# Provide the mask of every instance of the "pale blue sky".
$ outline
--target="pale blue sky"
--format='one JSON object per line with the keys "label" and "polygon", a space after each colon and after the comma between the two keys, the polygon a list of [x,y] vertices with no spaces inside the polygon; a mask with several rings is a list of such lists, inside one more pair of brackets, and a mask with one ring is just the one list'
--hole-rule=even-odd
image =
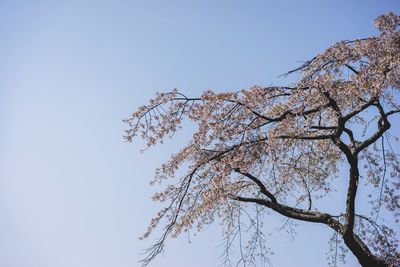
{"label": "pale blue sky", "polygon": [[[371,23],[377,15],[390,11],[399,11],[400,2],[396,0],[371,1],[96,1],[1,1],[0,8],[0,267],[120,267],[137,266],[141,251],[151,243],[137,240],[160,205],[149,200],[154,190],[148,183],[156,168],[184,142],[185,134],[177,135],[182,138],[152,149],[143,155],[138,152],[145,145],[139,141],[130,145],[123,143],[122,136],[125,126],[121,121],[158,91],[178,88],[189,95],[199,95],[203,89],[236,90],[257,84],[266,85],[284,83],[278,76],[319,52],[335,41],[368,36],[376,33]],[[293,243],[288,236],[272,235],[270,243],[275,252],[272,261],[277,267],[300,266],[326,266],[329,232],[324,226],[300,224],[297,238]],[[189,245],[186,236],[168,242],[165,255],[160,257],[153,263],[153,267],[218,266],[221,238],[218,233],[218,226],[212,225],[193,239]],[[349,255],[347,266],[358,266],[354,258]],[[275,216],[270,220],[279,222],[281,218]]]}

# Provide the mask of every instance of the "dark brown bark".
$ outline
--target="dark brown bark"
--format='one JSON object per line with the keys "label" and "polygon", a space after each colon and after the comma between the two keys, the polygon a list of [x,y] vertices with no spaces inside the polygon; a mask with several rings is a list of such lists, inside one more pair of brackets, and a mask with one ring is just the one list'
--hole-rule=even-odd
{"label": "dark brown bark", "polygon": [[353,233],[353,231],[346,230],[346,226],[342,224],[331,215],[330,214],[295,208],[272,202],[268,200],[256,198],[247,198],[238,196],[233,199],[243,202],[250,202],[265,206],[286,217],[303,221],[319,223],[325,224],[340,234],[349,250],[353,253],[363,267],[391,267],[385,261],[375,256],[362,241],[358,236]]}
{"label": "dark brown bark", "polygon": [[352,232],[348,234],[343,236],[343,238],[344,242],[349,249],[355,256],[360,264],[364,267],[390,267],[390,265],[386,263],[381,259],[373,255],[365,244],[356,236],[352,233]]}
{"label": "dark brown bark", "polygon": [[348,248],[355,256],[363,267],[391,267],[384,260],[375,256],[358,236],[354,232],[355,210],[355,201],[359,180],[358,160],[357,155],[353,154],[349,148],[340,139],[336,141],[338,145],[342,150],[346,156],[350,166],[349,177],[349,184],[347,193],[346,204],[345,220],[344,224],[340,223],[335,217],[327,213],[295,208],[278,203],[274,195],[267,190],[262,182],[251,174],[239,172],[241,170],[235,170],[238,172],[247,177],[257,184],[261,192],[271,200],[267,200],[262,198],[250,198],[238,196],[235,196],[234,199],[242,202],[250,202],[265,206],[286,217],[298,220],[325,224],[341,235],[345,244]]}

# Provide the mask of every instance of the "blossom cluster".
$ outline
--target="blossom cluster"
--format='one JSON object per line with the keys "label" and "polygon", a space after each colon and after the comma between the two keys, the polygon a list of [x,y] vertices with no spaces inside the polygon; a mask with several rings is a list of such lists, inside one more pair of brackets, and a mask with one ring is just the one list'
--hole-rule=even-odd
{"label": "blossom cluster", "polygon": [[147,237],[162,220],[166,220],[165,234],[151,253],[158,253],[166,235],[176,236],[193,228],[200,230],[206,225],[212,223],[216,217],[221,218],[227,233],[231,233],[238,216],[238,205],[234,204],[236,196],[255,198],[260,196],[260,186],[245,175],[257,178],[278,202],[310,210],[316,208],[312,200],[321,198],[333,190],[332,181],[338,177],[339,169],[353,155],[358,155],[359,165],[364,167],[360,173],[366,189],[376,193],[370,194],[372,211],[366,222],[373,222],[372,226],[359,221],[360,236],[371,246],[374,251],[389,261],[396,262],[390,255],[397,249],[394,243],[396,232],[381,224],[378,232],[374,227],[381,208],[393,213],[398,223],[400,215],[399,192],[400,166],[397,153],[388,149],[393,138],[388,138],[389,119],[400,112],[399,94],[400,84],[400,49],[399,16],[391,13],[379,18],[374,22],[381,35],[374,37],[338,42],[297,69],[302,75],[294,86],[275,86],[271,87],[255,86],[241,91],[218,93],[208,90],[199,97],[191,98],[176,90],[168,93],[160,93],[146,105],[140,107],[125,121],[129,126],[124,137],[130,143],[137,134],[145,140],[148,147],[162,142],[182,127],[182,120],[188,119],[198,126],[188,144],[174,155],[157,170],[153,183],[165,183],[175,177],[179,181],[167,185],[163,191],[155,194],[153,200],[169,203],[151,222],[143,238]]}

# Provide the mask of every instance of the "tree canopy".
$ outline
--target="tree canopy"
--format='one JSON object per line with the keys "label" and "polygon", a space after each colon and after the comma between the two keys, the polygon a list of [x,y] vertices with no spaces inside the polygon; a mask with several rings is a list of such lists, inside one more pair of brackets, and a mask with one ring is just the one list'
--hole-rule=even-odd
{"label": "tree canopy", "polygon": [[[125,121],[129,127],[126,131],[125,139],[130,142],[137,135],[146,141],[148,147],[158,144],[181,128],[183,120],[188,119],[196,124],[197,128],[188,144],[175,154],[157,170],[152,183],[166,184],[164,190],[155,194],[152,199],[166,204],[152,220],[142,238],[147,238],[159,224],[164,224],[163,233],[142,262],[146,265],[163,250],[166,238],[170,236],[174,237],[191,229],[201,230],[204,226],[217,220],[221,223],[228,253],[230,243],[244,230],[240,218],[246,216],[249,226],[245,229],[252,232],[251,238],[241,253],[240,263],[244,265],[254,263],[256,257],[267,258],[268,252],[265,246],[262,223],[269,211],[273,211],[290,219],[323,224],[332,229],[333,235],[331,241],[348,248],[363,266],[400,266],[399,239],[393,225],[398,225],[400,217],[400,165],[398,155],[391,143],[398,139],[390,130],[392,121],[400,114],[399,92],[400,88],[400,17],[392,12],[378,17],[374,23],[380,35],[360,39],[340,41],[287,74],[298,73],[299,77],[296,83],[289,86],[255,86],[244,90],[220,93],[208,90],[198,97],[189,97],[177,90],[166,93],[159,93],[146,105],[140,107]],[[323,210],[323,200],[334,188],[333,183],[336,179],[347,183],[342,213],[331,214]],[[356,197],[360,187],[368,193],[369,201],[361,204],[369,207],[369,214],[358,213]],[[339,251],[334,251],[333,265],[336,261]]]}

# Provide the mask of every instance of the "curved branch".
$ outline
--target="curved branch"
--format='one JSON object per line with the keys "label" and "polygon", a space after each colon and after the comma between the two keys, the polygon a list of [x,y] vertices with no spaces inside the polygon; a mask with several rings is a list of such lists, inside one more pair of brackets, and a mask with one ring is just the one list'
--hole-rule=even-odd
{"label": "curved branch", "polygon": [[387,117],[388,116],[384,111],[382,105],[378,102],[372,105],[376,106],[381,116],[377,123],[378,125],[378,130],[369,138],[361,143],[355,150],[354,154],[356,155],[364,149],[368,147],[370,145],[374,143],[389,129],[390,129],[391,125]]}
{"label": "curved branch", "polygon": [[343,233],[343,225],[331,215],[327,213],[322,213],[320,212],[307,210],[303,209],[295,208],[263,199],[257,198],[252,198],[237,196],[233,196],[232,198],[238,201],[251,203],[255,203],[269,208],[284,216],[294,219],[311,222],[322,223],[327,225],[339,233]]}
{"label": "curved branch", "polygon": [[266,189],[265,185],[257,178],[254,176],[248,173],[245,173],[241,172],[239,168],[235,168],[234,171],[243,175],[247,177],[257,184],[259,186],[261,193],[262,193],[270,199],[272,203],[277,203],[277,201],[274,195]]}

